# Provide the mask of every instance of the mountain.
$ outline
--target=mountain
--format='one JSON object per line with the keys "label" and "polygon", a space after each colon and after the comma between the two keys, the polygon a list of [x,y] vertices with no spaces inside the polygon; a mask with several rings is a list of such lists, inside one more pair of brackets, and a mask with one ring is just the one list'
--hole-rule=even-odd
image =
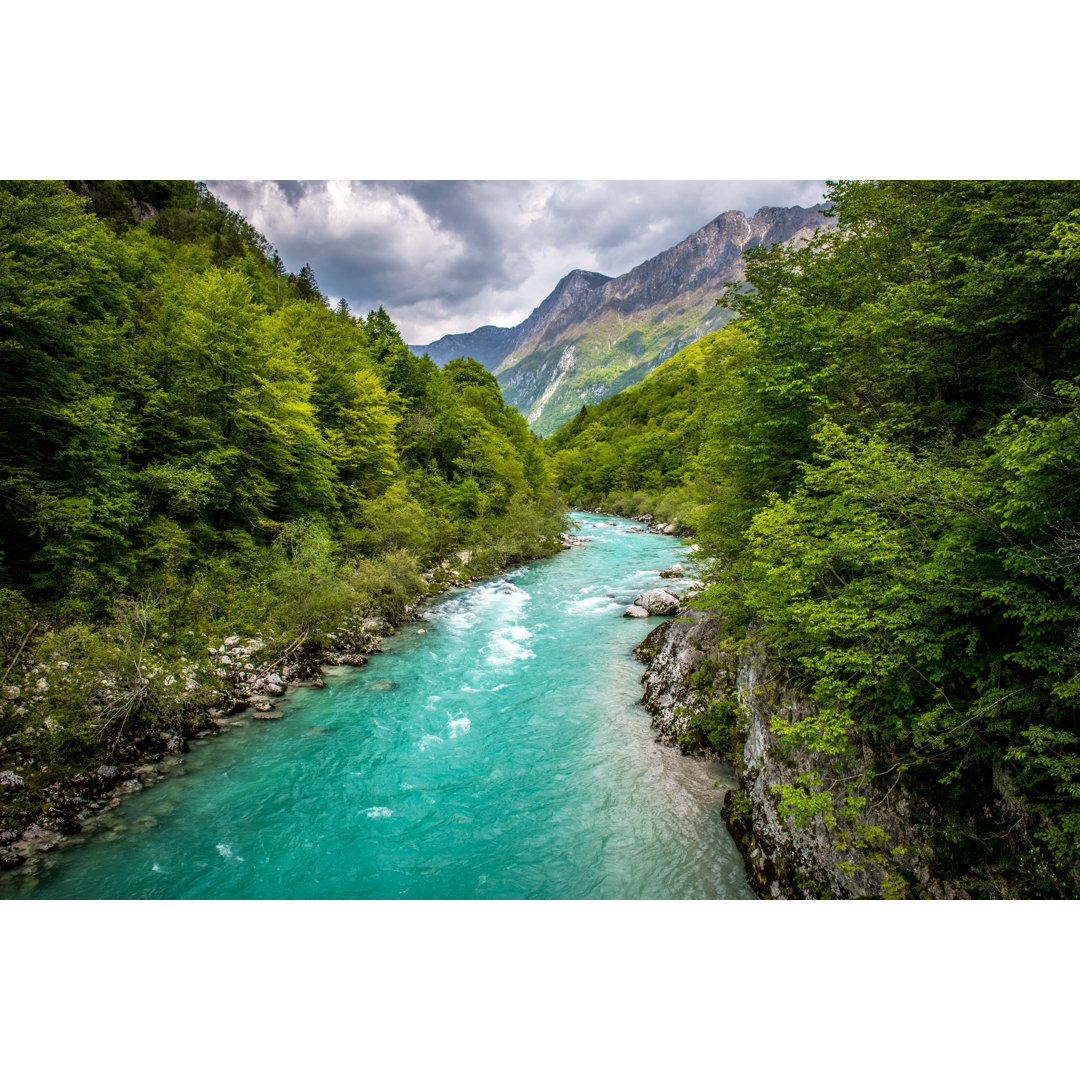
{"label": "mountain", "polygon": [[525,321],[513,328],[486,326],[469,333],[448,335],[415,351],[428,353],[439,365],[457,356],[470,355],[495,373],[507,402],[523,412],[535,432],[547,436],[585,404],[593,404],[640,381],[656,366],[702,336],[718,329],[731,318],[731,312],[714,304],[727,283],[742,279],[744,249],[806,239],[818,228],[832,225],[823,215],[828,203],[810,207],[762,207],[751,218],[736,210],[723,213],[684,240],[616,278],[580,269],[569,272]]}

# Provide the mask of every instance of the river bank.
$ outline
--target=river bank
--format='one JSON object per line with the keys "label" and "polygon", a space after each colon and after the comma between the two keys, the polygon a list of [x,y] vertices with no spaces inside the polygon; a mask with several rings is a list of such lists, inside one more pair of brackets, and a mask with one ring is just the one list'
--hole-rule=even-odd
{"label": "river bank", "polygon": [[[469,586],[485,578],[470,571],[477,552],[461,550],[420,574],[422,585],[396,619],[355,619],[322,638],[284,642],[262,636],[243,638],[236,634],[207,642],[208,669],[188,655],[181,656],[181,677],[165,683],[172,698],[162,707],[168,719],[148,727],[122,725],[117,736],[99,746],[63,776],[36,783],[33,758],[14,757],[10,747],[0,747],[0,875],[52,850],[67,838],[94,831],[96,819],[107,810],[115,809],[122,799],[164,779],[194,741],[214,737],[239,726],[243,715],[268,723],[281,719],[274,706],[297,687],[324,687],[324,667],[360,667],[383,649],[385,639],[416,619],[423,607],[454,587]],[[567,533],[541,542],[529,558],[546,558],[584,542]],[[55,677],[52,668],[30,673],[41,682]]]}
{"label": "river bank", "polygon": [[[817,716],[818,704],[794,686],[762,645],[749,638],[734,646],[720,612],[685,610],[682,617],[656,627],[635,651],[645,665],[643,701],[661,738],[686,750],[717,755],[732,765],[739,781],[724,801],[723,817],[743,857],[747,878],[758,896],[778,898],[995,899],[1031,896],[1030,877],[1040,875],[1040,895],[1075,896],[1077,883],[1062,879],[1040,856],[1030,837],[1039,821],[1012,794],[1006,763],[996,763],[991,781],[968,809],[970,824],[995,825],[999,847],[950,850],[937,825],[939,792],[918,785],[918,773],[884,761],[881,753],[856,731],[849,732],[850,753],[834,756],[783,743],[774,731],[776,717],[789,724]],[[791,813],[784,803],[807,776],[819,798],[807,812]]]}
{"label": "river bank", "polygon": [[245,713],[235,737],[195,741],[164,784],[153,778],[59,851],[46,854],[35,878],[16,870],[1,895],[45,898],[232,897],[446,898],[749,897],[741,864],[719,813],[731,773],[657,743],[639,699],[640,666],[631,653],[643,634],[640,623],[620,616],[635,595],[671,581],[659,576],[684,550],[674,538],[631,532],[633,524],[577,516],[578,534],[590,538],[558,558],[532,562],[441,597],[382,643],[385,652],[361,667],[336,669],[322,690],[304,685],[279,700],[285,723],[258,723]]}

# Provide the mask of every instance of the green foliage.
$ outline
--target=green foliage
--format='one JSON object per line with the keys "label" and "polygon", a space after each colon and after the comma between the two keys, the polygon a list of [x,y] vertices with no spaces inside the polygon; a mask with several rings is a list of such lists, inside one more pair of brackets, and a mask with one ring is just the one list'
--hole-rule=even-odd
{"label": "green foliage", "polygon": [[576,417],[546,441],[545,446],[555,480],[571,504],[589,508],[600,506],[607,511],[633,517],[648,513],[663,520],[688,524],[720,494],[701,453],[703,449],[700,401],[711,368],[724,369],[741,346],[741,337],[735,329],[707,335],[664,363],[642,383],[595,406],[583,407]]}
{"label": "green foliage", "polygon": [[752,820],[752,806],[748,798],[741,789],[735,788],[726,792],[724,805],[725,817],[748,822]]}
{"label": "green foliage", "polygon": [[280,624],[285,626],[291,634],[305,634],[310,632],[317,617],[328,616],[331,621],[344,619],[349,611],[349,591],[342,566],[335,560],[333,541],[325,528],[310,520],[285,522],[274,541],[273,548],[279,559],[270,583],[281,604]]}
{"label": "green foliage", "polygon": [[[887,784],[898,777],[934,811],[926,826],[955,866],[992,863],[1022,877],[1022,890],[1044,895],[1047,864],[1022,845],[1032,840],[1068,875],[1080,866],[1080,559],[1080,186],[1074,182],[948,182],[835,183],[830,191],[837,226],[800,248],[756,248],[747,253],[747,286],[724,298],[741,316],[734,326],[660,369],[643,385],[579,414],[547,442],[554,475],[571,502],[628,510],[670,490],[694,492],[702,505],[691,516],[712,577],[708,603],[721,607],[732,628],[767,640],[787,679],[810,694],[819,708],[803,719],[776,727],[783,746],[809,748],[843,762],[855,741],[871,747]],[[859,811],[857,792],[833,811],[830,793],[808,775],[781,792],[786,810],[795,817]],[[986,807],[1021,800],[1029,832],[995,827]]]}
{"label": "green foliage", "polygon": [[59,183],[0,181],[0,599],[0,642],[14,687],[45,680],[51,689],[0,702],[0,725],[41,762],[75,762],[103,749],[125,725],[147,725],[184,706],[178,686],[214,687],[208,667],[183,667],[185,651],[236,633],[317,642],[343,624],[366,617],[399,619],[425,590],[420,570],[468,547],[477,565],[495,567],[554,551],[551,538],[565,526],[539,441],[503,399],[492,376],[465,359],[440,372],[428,357],[413,357],[385,310],[355,319],[343,305],[328,310],[309,264],[293,276],[263,236],[201,186],[187,182],[101,181]]}
{"label": "green foliage", "polygon": [[[513,378],[506,383],[507,400],[530,417],[538,407],[539,386],[545,385],[568,348],[574,348],[575,365],[565,371],[532,424],[534,431],[547,438],[572,419],[582,402],[603,404],[604,399],[640,384],[658,367],[666,367],[672,358],[705,331],[716,330],[732,317],[730,312],[713,304],[715,296],[708,288],[628,314],[610,309],[597,319],[577,328],[576,337],[561,336],[520,357],[506,373]],[[544,368],[549,375],[538,383],[535,376]]]}
{"label": "green foliage", "polygon": [[729,697],[724,697],[718,700],[709,702],[702,710],[693,712],[687,719],[683,732],[677,739],[680,749],[690,753],[710,750],[731,759],[740,755],[746,738],[741,711],[736,701]]}

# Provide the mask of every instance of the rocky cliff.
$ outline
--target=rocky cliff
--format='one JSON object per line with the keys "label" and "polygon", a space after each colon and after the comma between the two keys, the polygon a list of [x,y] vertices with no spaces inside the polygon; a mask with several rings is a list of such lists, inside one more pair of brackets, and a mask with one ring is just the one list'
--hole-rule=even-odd
{"label": "rocky cliff", "polygon": [[592,404],[642,380],[654,367],[703,335],[721,327],[731,314],[715,303],[728,283],[743,278],[743,252],[753,246],[802,241],[830,223],[823,204],[813,207],[762,207],[752,218],[734,210],[722,214],[689,237],[617,278],[576,269],[566,276],[524,322],[513,328],[483,327],[468,334],[449,335],[415,351],[426,351],[438,363],[467,354],[495,372],[508,402],[520,410],[539,434],[549,434],[585,404]]}
{"label": "rocky cliff", "polygon": [[[723,815],[744,857],[750,885],[762,896],[797,898],[968,898],[970,893],[936,869],[936,854],[923,827],[916,823],[912,796],[894,774],[882,777],[871,786],[857,778],[879,772],[870,747],[856,744],[855,763],[783,746],[772,730],[773,717],[804,717],[815,710],[814,702],[785,683],[762,648],[749,644],[737,651],[725,647],[725,630],[720,618],[691,610],[681,618],[667,621],[652,631],[636,650],[646,665],[644,702],[662,739],[688,750],[709,749],[723,754],[737,770],[741,789],[728,793]],[[804,821],[780,813],[782,787],[813,771],[828,794],[828,806]],[[850,798],[865,800],[857,813],[850,813]]]}

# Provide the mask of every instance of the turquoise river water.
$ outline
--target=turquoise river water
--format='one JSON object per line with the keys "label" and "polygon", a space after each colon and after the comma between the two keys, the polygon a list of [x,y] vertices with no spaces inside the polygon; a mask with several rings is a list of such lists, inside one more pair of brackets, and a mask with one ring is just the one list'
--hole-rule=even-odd
{"label": "turquoise river water", "polygon": [[592,542],[439,599],[362,668],[334,669],[326,689],[299,688],[280,701],[281,722],[247,722],[218,738],[197,741],[164,781],[136,792],[99,817],[93,829],[47,854],[34,876],[16,872],[0,880],[0,898],[339,898],[419,899],[752,898],[737,851],[719,816],[730,773],[658,744],[640,700],[642,667],[630,651],[657,621],[619,617],[638,591],[661,584],[657,572],[678,560],[682,545],[673,538],[630,532],[627,520],[576,513],[576,529]]}

